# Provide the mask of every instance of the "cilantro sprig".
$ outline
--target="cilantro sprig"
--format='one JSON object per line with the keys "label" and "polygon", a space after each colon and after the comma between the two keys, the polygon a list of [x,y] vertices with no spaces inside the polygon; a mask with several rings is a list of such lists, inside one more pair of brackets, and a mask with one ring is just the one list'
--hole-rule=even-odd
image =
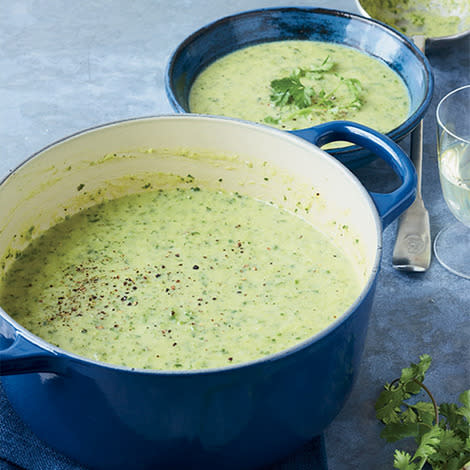
{"label": "cilantro sprig", "polygon": [[[395,442],[404,438],[414,438],[417,447],[413,455],[398,449],[394,452],[394,468],[401,470],[422,470],[427,462],[435,470],[460,470],[470,462],[470,390],[466,390],[459,395],[461,405],[444,403],[438,406],[431,392],[423,383],[425,374],[431,363],[430,355],[425,354],[419,357],[419,362],[403,369],[400,378],[386,385],[377,400],[375,407],[377,418],[385,424],[380,436],[389,442]],[[411,397],[421,392],[423,389],[431,401],[419,401],[413,404],[408,402]]]}
{"label": "cilantro sprig", "polygon": [[[291,120],[314,113],[323,115],[330,114],[333,119],[344,118],[349,111],[358,110],[364,105],[362,82],[355,78],[346,78],[337,74],[335,70],[336,65],[328,55],[319,65],[313,65],[308,68],[296,68],[288,76],[273,80],[270,82],[271,92],[270,98],[273,105],[277,108],[290,111],[285,120]],[[267,115],[265,122],[273,124],[279,124],[281,118],[275,118]],[[335,83],[334,88],[329,90],[324,87],[324,82]]]}
{"label": "cilantro sprig", "polygon": [[274,80],[271,83],[272,92],[270,97],[272,102],[277,106],[283,106],[292,104],[302,109],[310,105],[314,91],[311,87],[307,87],[301,82],[300,78],[305,75],[305,71],[299,69],[295,69],[290,76]]}

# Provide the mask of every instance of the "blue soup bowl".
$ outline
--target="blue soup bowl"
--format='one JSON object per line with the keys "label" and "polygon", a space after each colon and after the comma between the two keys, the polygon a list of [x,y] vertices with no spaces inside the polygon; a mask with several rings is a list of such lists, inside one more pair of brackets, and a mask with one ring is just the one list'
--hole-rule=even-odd
{"label": "blue soup bowl", "polygon": [[[413,130],[422,118],[431,101],[433,88],[433,78],[431,66],[421,51],[405,36],[384,24],[375,20],[350,13],[331,9],[313,8],[282,7],[261,9],[245,12],[222,18],[198,30],[185,39],[176,49],[170,58],[166,71],[165,80],[166,93],[171,105],[177,113],[190,112],[189,103],[189,96],[192,84],[198,75],[210,64],[221,57],[241,48],[265,42],[284,40],[309,40],[335,43],[352,47],[384,63],[399,75],[407,88],[410,100],[410,110],[408,118],[396,128],[386,134],[397,143]],[[357,167],[371,160],[371,152],[357,145],[341,147],[327,151],[350,168]],[[307,128],[291,132],[317,144],[312,133]]]}
{"label": "blue soup bowl", "polygon": [[[13,254],[29,244],[24,235],[32,225],[45,229],[65,214],[98,202],[94,196],[106,198],[143,190],[144,182],[158,189],[158,175],[167,174],[208,178],[208,182],[276,203],[297,205],[296,191],[315,202],[308,214],[331,231],[331,236],[353,256],[362,288],[357,300],[323,331],[288,349],[250,362],[212,369],[179,371],[143,370],[103,363],[65,351],[32,334],[0,308],[0,377],[9,401],[26,424],[41,440],[92,469],[108,470],[151,469],[249,469],[268,464],[292,452],[323,431],[343,407],[357,377],[382,254],[382,229],[411,204],[416,191],[416,175],[411,161],[392,140],[364,127],[350,122],[327,123],[317,130],[317,139],[323,143],[345,139],[368,148],[389,163],[402,181],[398,188],[388,194],[368,192],[346,167],[321,149],[296,136],[273,128],[233,119],[184,114],[143,118],[108,124],[76,134],[50,146],[30,158],[0,183],[0,277],[8,268]],[[208,154],[209,158],[194,158],[191,150]],[[132,176],[127,186],[122,184],[125,175]],[[160,158],[159,153],[148,149],[165,149]],[[85,181],[85,191],[76,190]]]}

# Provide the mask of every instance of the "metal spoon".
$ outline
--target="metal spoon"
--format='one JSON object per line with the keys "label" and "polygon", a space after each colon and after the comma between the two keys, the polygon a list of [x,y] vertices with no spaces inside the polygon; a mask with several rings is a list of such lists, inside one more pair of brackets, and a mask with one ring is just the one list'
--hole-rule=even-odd
{"label": "metal spoon", "polygon": [[[423,122],[421,121],[411,133],[411,140],[410,157],[415,166],[417,175],[417,189],[415,202],[399,217],[397,237],[392,258],[392,266],[399,270],[411,272],[423,272],[428,269],[431,261],[431,244],[429,214],[424,205],[421,192],[423,147]],[[365,16],[373,17],[378,20],[400,29],[404,34],[413,33],[412,38],[416,46],[424,53],[426,48],[438,46],[461,38],[470,34],[469,25],[470,21],[469,12],[469,4],[466,0],[460,5],[456,1],[445,11],[445,2],[440,1],[435,5],[433,11],[437,11],[435,18],[446,20],[453,15],[455,19],[455,30],[450,31],[448,25],[439,25],[438,36],[430,37],[425,36],[427,26],[426,21],[429,16],[429,10],[421,19],[417,27],[407,15],[416,19],[419,12],[419,6],[414,12],[397,9],[398,1],[392,9],[390,1],[376,0],[356,0],[359,11]],[[455,11],[456,7],[460,11]]]}

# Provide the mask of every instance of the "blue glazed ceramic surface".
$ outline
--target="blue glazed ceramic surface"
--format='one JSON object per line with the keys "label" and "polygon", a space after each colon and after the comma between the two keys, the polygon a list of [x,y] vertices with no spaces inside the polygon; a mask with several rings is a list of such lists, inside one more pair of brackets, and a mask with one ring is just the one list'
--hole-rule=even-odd
{"label": "blue glazed ceramic surface", "polygon": [[[292,163],[306,151],[309,163],[315,158],[329,162],[343,183],[351,187],[360,187],[377,241],[367,282],[360,296],[341,318],[314,337],[286,351],[252,362],[224,368],[181,372],[146,371],[108,365],[70,354],[36,337],[15,322],[0,309],[0,373],[4,390],[17,413],[39,438],[61,452],[94,469],[144,469],[205,468],[250,469],[273,462],[289,454],[322,432],[340,411],[349,395],[358,374],[382,253],[381,230],[411,204],[415,194],[416,178],[413,166],[402,150],[390,139],[357,124],[346,122],[328,123],[317,127],[312,139],[321,143],[347,138],[358,144],[365,145],[390,164],[403,182],[398,188],[387,194],[367,193],[347,170],[336,161],[305,141],[278,130],[237,120],[189,115],[173,116],[124,121],[81,133],[49,147],[32,157],[24,166],[41,160],[48,167],[56,160],[75,155],[74,165],[78,167],[77,150],[99,145],[107,146],[120,138],[125,148],[134,148],[128,140],[158,139],[159,132],[165,136],[172,134],[178,142],[190,134],[211,141],[215,131],[225,142],[245,140],[253,151],[261,152],[269,140],[275,146],[288,145]],[[2,186],[15,183],[21,167],[3,181]],[[98,160],[104,153],[96,151]],[[267,149],[262,158],[269,158]]]}
{"label": "blue glazed ceramic surface", "polygon": [[[382,61],[401,76],[408,90],[411,103],[410,115],[406,121],[386,135],[398,142],[411,132],[422,118],[431,101],[433,88],[432,70],[427,59],[408,38],[380,22],[354,14],[331,9],[290,7],[254,10],[226,17],[207,25],[186,38],[176,49],[172,55],[167,66],[165,84],[167,96],[174,110],[178,112],[189,112],[188,98],[192,84],[199,73],[213,61],[237,49],[264,42],[294,39],[332,42],[353,47],[373,57]],[[349,167],[354,168],[370,161],[370,152],[356,146],[334,149],[329,152]],[[303,130],[293,132],[301,137],[306,136]]]}

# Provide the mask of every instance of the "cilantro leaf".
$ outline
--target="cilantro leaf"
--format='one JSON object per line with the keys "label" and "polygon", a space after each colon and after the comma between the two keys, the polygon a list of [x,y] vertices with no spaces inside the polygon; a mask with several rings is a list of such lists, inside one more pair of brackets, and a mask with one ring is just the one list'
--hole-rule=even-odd
{"label": "cilantro leaf", "polygon": [[305,108],[311,104],[312,89],[304,86],[300,80],[301,73],[295,71],[290,75],[291,76],[271,81],[271,86],[272,90],[271,99],[275,105],[282,106],[293,104],[300,108]]}
{"label": "cilantro leaf", "polygon": [[419,357],[420,361],[416,364],[412,363],[409,367],[402,369],[402,373],[400,378],[400,382],[406,385],[406,388],[409,393],[415,394],[420,392],[421,388],[419,384],[416,384],[415,380],[419,382],[423,382],[425,374],[429,367],[431,363],[431,359],[429,355],[425,354]]}
{"label": "cilantro leaf", "polygon": [[384,439],[388,442],[394,442],[401,439],[408,437],[418,437],[420,434],[420,423],[405,423],[407,424],[399,423],[390,423],[384,427],[380,435],[380,437]]}
{"label": "cilantro leaf", "polygon": [[470,423],[470,390],[466,390],[459,395],[459,400],[463,405],[463,406],[459,408],[459,414],[462,416]]}
{"label": "cilantro leaf", "polygon": [[444,427],[448,426],[465,436],[466,429],[468,426],[464,418],[460,413],[458,406],[455,404],[442,403],[439,407],[439,414],[447,419],[442,421],[440,426]]}
{"label": "cilantro leaf", "polygon": [[351,93],[355,98],[359,97],[363,90],[361,82],[357,79],[353,78],[349,78],[343,80],[346,85]]}
{"label": "cilantro leaf", "polygon": [[435,410],[433,404],[429,402],[424,402],[420,401],[413,405],[410,405],[410,408],[416,412],[417,418],[418,421],[429,425],[433,425],[432,424],[435,418]]}
{"label": "cilantro leaf", "polygon": [[440,439],[439,444],[439,453],[434,460],[444,463],[447,462],[448,458],[454,455],[459,453],[463,447],[463,442],[452,430],[448,429],[441,429]]}
{"label": "cilantro leaf", "polygon": [[[420,356],[419,362],[403,369],[400,378],[386,385],[376,401],[376,415],[385,425],[380,436],[391,443],[404,438],[413,438],[416,443],[416,449],[413,455],[397,449],[394,454],[394,468],[401,470],[421,470],[427,463],[435,470],[462,470],[465,465],[470,463],[470,390],[466,390],[459,395],[460,407],[455,404],[443,403],[438,407],[433,396],[423,382],[427,371],[431,363],[431,357],[427,354]],[[432,402],[419,401],[413,404],[408,404],[407,400],[422,390],[427,393]]]}
{"label": "cilantro leaf", "polygon": [[308,72],[319,73],[328,72],[332,70],[335,65],[335,63],[334,63],[329,55],[327,55],[327,56],[321,64],[317,66],[313,65],[308,69]]}
{"label": "cilantro leaf", "polygon": [[279,124],[280,119],[279,118],[275,118],[271,116],[267,116],[264,118],[264,122],[268,124]]}
{"label": "cilantro leaf", "polygon": [[400,418],[401,422],[408,424],[412,423],[416,423],[420,420],[421,421],[422,421],[421,417],[419,420],[418,416],[418,413],[414,411],[413,406],[410,406],[402,412]]}
{"label": "cilantro leaf", "polygon": [[[279,124],[283,121],[295,120],[299,117],[322,116],[322,120],[340,119],[345,118],[350,111],[358,111],[363,105],[363,88],[361,82],[355,78],[345,78],[334,72],[335,64],[329,55],[318,65],[312,65],[308,68],[298,68],[292,71],[289,76],[275,79],[270,82],[271,93],[270,98],[272,104],[281,110],[279,117],[267,116],[263,121],[269,124]],[[287,116],[283,116],[282,111],[288,112]]]}
{"label": "cilantro leaf", "polygon": [[423,434],[420,441],[417,449],[413,458],[413,459],[417,458],[426,459],[437,452],[437,450],[442,434],[443,430],[437,426],[433,426],[427,433]]}
{"label": "cilantro leaf", "polygon": [[418,470],[418,466],[415,464],[411,462],[411,455],[406,452],[403,452],[399,450],[396,450],[394,456],[394,468],[396,468],[399,470]]}
{"label": "cilantro leaf", "polygon": [[406,398],[408,397],[403,387],[394,388],[387,384],[375,403],[376,417],[386,424],[396,422],[400,422],[399,414],[401,410],[401,405]]}

